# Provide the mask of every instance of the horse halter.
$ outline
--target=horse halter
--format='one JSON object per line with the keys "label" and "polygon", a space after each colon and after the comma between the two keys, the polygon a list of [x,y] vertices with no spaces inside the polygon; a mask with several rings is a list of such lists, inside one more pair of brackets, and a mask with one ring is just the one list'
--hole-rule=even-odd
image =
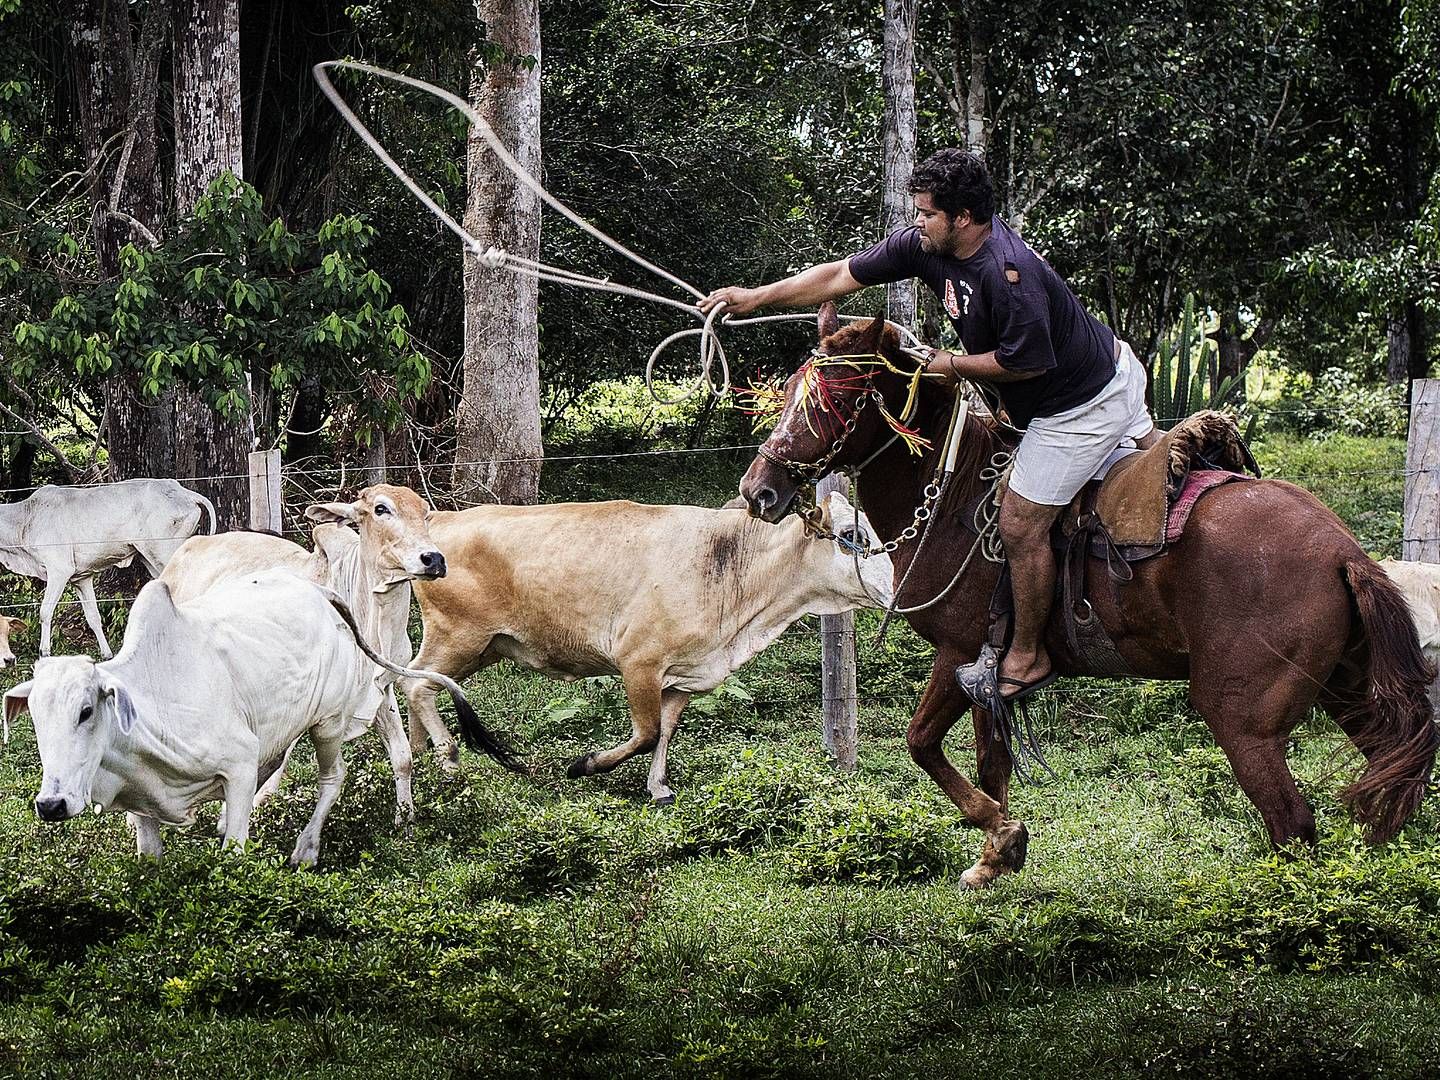
{"label": "horse halter", "polygon": [[[920,381],[926,375],[923,363],[911,372],[903,372],[880,353],[829,355],[813,349],[807,359],[807,364],[814,368],[843,365],[853,368],[864,376],[863,387],[850,416],[844,420],[842,429],[821,458],[814,462],[797,462],[782,457],[763,444],[757,450],[757,455],[780,468],[799,483],[815,483],[826,474],[854,431],[865,408],[872,402],[895,434],[854,471],[859,471],[897,438],[905,438],[908,446],[917,454],[930,443],[906,427],[915,412]],[[865,372],[867,366],[873,369],[881,367],[910,379],[906,402],[898,419],[885,408],[883,395],[873,384],[874,371]]]}

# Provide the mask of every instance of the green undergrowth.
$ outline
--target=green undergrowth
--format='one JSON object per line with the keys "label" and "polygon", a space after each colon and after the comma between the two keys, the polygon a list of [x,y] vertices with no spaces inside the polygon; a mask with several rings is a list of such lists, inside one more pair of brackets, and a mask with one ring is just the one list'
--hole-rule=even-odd
{"label": "green undergrowth", "polygon": [[[1440,800],[1432,796],[1393,843],[1367,846],[1336,797],[1359,763],[1331,722],[1313,717],[1294,732],[1290,762],[1319,822],[1317,852],[1277,855],[1180,684],[1077,681],[1040,695],[1032,717],[1055,776],[1012,789],[1011,808],[1031,829],[1027,868],[978,895],[959,886],[982,841],[907,754],[904,731],[930,666],[930,651],[902,625],[876,648],[874,615],[860,616],[861,762],[850,776],[832,770],[819,743],[818,638],[806,622],[688,711],[670,753],[674,806],[650,806],[643,757],[607,775],[567,781],[566,763],[629,734],[622,690],[613,679],[561,684],[501,664],[466,684],[479,712],[536,766],[533,777],[514,776],[467,752],[458,777],[417,759],[414,836],[393,827],[394,783],[379,739],[368,735],[347,747],[348,784],[327,825],[319,870],[296,874],[283,861],[314,805],[313,756],[303,748],[282,792],[258,813],[245,855],[220,853],[212,807],[192,829],[166,831],[166,860],[140,863],[119,815],[43,825],[29,807],[41,777],[32,729],[21,719],[0,761],[0,1072],[28,1076],[762,1077],[1109,1076],[1419,1077],[1435,1075],[1440,1026]],[[661,481],[648,462],[575,493],[597,498]],[[1325,457],[1281,436],[1259,447],[1274,472]],[[1394,444],[1331,439],[1338,459],[1383,462]],[[946,743],[961,772],[973,769],[972,731],[962,724]],[[1400,478],[1373,481],[1385,506]],[[725,493],[701,475],[707,502]]]}

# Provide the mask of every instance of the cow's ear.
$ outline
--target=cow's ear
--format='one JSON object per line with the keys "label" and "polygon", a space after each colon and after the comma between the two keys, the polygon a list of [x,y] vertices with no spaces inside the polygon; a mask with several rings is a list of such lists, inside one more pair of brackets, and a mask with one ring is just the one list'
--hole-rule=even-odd
{"label": "cow's ear", "polygon": [[133,700],[123,686],[117,683],[106,683],[103,687],[103,693],[110,701],[115,712],[119,728],[122,734],[128,735],[132,731],[138,716]]}
{"label": "cow's ear", "polygon": [[4,702],[3,738],[5,743],[8,743],[10,722],[28,710],[28,698],[33,685],[33,680],[28,680],[17,685],[6,692]]}
{"label": "cow's ear", "polygon": [[820,306],[817,318],[818,332],[821,341],[838,331],[839,327],[838,310],[834,301],[827,301]]}
{"label": "cow's ear", "polygon": [[10,631],[14,632],[18,630],[28,630],[29,624],[26,620],[18,618],[9,617]]}
{"label": "cow's ear", "polygon": [[305,509],[304,515],[310,522],[318,524],[331,523],[345,523],[356,524],[359,520],[359,511],[357,505],[353,503],[334,502],[328,503],[313,504]]}

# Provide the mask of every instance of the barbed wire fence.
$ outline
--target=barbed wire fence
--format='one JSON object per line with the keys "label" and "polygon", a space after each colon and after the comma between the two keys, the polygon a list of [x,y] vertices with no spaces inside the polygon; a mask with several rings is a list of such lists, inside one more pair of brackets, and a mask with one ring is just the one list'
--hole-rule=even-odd
{"label": "barbed wire fence", "polygon": [[[1405,490],[1402,541],[1404,558],[1440,562],[1440,379],[1415,382],[1405,463],[1391,467],[1349,468],[1301,468],[1266,475],[1312,488],[1359,478],[1403,478]],[[251,527],[277,532],[299,539],[309,535],[303,509],[315,503],[340,500],[360,488],[386,479],[387,468],[310,457],[282,464],[279,450],[255,451],[248,474],[222,474],[176,478],[183,483],[240,478],[249,480],[252,492]],[[753,452],[760,443],[750,442],[695,448],[668,448],[588,454],[559,454],[536,458],[510,458],[469,461],[442,460],[428,464],[409,461],[394,467],[420,477],[421,493],[433,504],[458,509],[481,504],[455,497],[447,476],[457,467],[494,465],[522,461],[542,461],[547,468],[641,460],[684,460],[711,455]],[[833,716],[843,713],[855,715],[860,699],[852,681],[824,679],[828,692],[820,703],[829,741]],[[824,633],[816,620],[798,622],[776,644],[783,648],[804,641],[796,662],[814,663]],[[15,601],[4,604],[5,611],[24,616],[40,607],[39,600]],[[795,706],[796,698],[751,698],[756,708]],[[0,496],[11,501],[34,493],[40,486],[0,488]],[[1093,690],[1063,687],[1046,691],[1061,696],[1093,695]],[[869,694],[863,699],[867,705],[901,704],[905,694],[894,694],[882,703]],[[126,597],[98,597],[97,604],[109,606],[129,604]],[[1268,410],[1313,416],[1318,410],[1294,407]],[[67,599],[59,607],[73,611],[81,602]],[[543,716],[545,709],[530,707],[518,712]],[[78,544],[112,544],[116,541],[95,539]],[[515,719],[513,708],[495,719]],[[848,646],[855,646],[855,631],[850,631]],[[603,713],[606,707],[601,703],[590,710]],[[169,537],[134,537],[136,541]],[[100,486],[100,481],[73,486]]]}

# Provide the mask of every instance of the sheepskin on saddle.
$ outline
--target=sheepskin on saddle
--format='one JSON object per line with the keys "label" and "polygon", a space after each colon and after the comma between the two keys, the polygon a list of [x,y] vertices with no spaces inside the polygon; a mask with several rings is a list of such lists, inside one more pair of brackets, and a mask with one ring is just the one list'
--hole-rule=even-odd
{"label": "sheepskin on saddle", "polygon": [[1129,455],[1115,463],[1103,479],[1086,485],[1061,517],[1061,531],[1066,538],[1078,530],[1093,531],[1100,525],[1108,536],[1092,536],[1092,544],[1100,555],[1111,543],[1130,562],[1156,554],[1178,539],[1197,498],[1205,491],[1247,473],[1258,476],[1261,472],[1231,417],[1208,409],[1182,420],[1149,449]]}

